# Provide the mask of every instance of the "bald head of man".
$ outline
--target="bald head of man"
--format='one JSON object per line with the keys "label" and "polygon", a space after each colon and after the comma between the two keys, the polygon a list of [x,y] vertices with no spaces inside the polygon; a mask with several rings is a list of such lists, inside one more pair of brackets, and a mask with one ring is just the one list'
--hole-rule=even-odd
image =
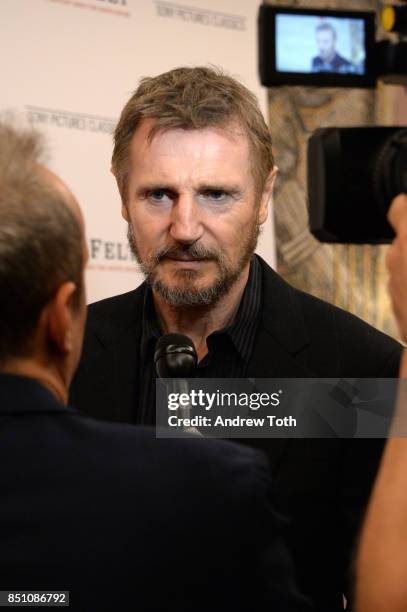
{"label": "bald head of man", "polygon": [[39,380],[63,403],[67,402],[68,388],[80,357],[86,313],[86,301],[84,287],[84,267],[87,259],[83,220],[79,206],[69,189],[58,177],[42,164],[43,149],[40,136],[31,130],[19,130],[3,120],[0,124],[0,372],[23,375]]}

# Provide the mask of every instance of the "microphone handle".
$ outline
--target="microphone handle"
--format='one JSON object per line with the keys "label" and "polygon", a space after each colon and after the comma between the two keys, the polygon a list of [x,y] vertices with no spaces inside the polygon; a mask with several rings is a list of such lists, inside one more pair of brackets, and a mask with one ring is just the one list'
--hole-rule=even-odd
{"label": "microphone handle", "polygon": [[[185,394],[189,396],[189,386],[187,380],[180,378],[172,378],[169,382],[170,392],[178,394]],[[187,405],[179,405],[179,406],[176,412],[176,417],[183,419],[191,419],[191,406],[189,401]],[[180,429],[184,432],[193,433],[197,435],[202,436],[201,432],[197,428],[187,425],[183,423]]]}

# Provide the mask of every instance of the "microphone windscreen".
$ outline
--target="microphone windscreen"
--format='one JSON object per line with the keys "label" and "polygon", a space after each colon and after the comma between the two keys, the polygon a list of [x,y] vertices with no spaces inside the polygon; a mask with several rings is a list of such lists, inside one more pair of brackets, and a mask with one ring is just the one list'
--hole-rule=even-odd
{"label": "microphone windscreen", "polygon": [[198,361],[196,351],[193,342],[188,336],[178,333],[172,333],[164,335],[158,339],[155,350],[154,359],[157,375],[161,378],[188,378],[192,373]]}

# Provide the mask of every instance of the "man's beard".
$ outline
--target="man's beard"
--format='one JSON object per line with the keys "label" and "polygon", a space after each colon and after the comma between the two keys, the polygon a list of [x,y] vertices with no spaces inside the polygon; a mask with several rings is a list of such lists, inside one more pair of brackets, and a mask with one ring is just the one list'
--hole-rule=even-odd
{"label": "man's beard", "polygon": [[[185,247],[181,245],[160,248],[147,260],[141,259],[131,224],[129,222],[127,235],[131,251],[140,265],[147,282],[155,292],[162,297],[165,302],[174,307],[196,307],[213,305],[228,292],[241,275],[242,271],[249,261],[256,247],[260,229],[256,218],[245,238],[241,243],[236,262],[232,263],[228,262],[221,251],[216,249],[209,249],[198,243]],[[211,261],[217,265],[218,273],[212,284],[206,287],[196,288],[190,285],[200,276],[200,271],[189,269],[178,270],[174,272],[174,277],[180,279],[180,285],[170,286],[158,278],[158,264],[166,257],[187,257],[191,259]]]}

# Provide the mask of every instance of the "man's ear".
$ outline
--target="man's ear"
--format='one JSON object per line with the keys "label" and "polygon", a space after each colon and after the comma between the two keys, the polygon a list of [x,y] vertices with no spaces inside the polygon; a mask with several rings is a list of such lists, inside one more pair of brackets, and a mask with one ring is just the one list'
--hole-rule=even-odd
{"label": "man's ear", "polygon": [[258,214],[258,222],[260,225],[264,224],[267,219],[269,210],[269,205],[273,192],[275,180],[279,169],[277,166],[274,166],[266,180],[262,195],[261,196],[259,209]]}
{"label": "man's ear", "polygon": [[74,304],[75,294],[77,290],[76,284],[70,281],[62,284],[46,306],[48,323],[48,336],[50,340],[57,348],[59,352],[65,355],[71,353],[75,347],[74,330],[75,309]]}

